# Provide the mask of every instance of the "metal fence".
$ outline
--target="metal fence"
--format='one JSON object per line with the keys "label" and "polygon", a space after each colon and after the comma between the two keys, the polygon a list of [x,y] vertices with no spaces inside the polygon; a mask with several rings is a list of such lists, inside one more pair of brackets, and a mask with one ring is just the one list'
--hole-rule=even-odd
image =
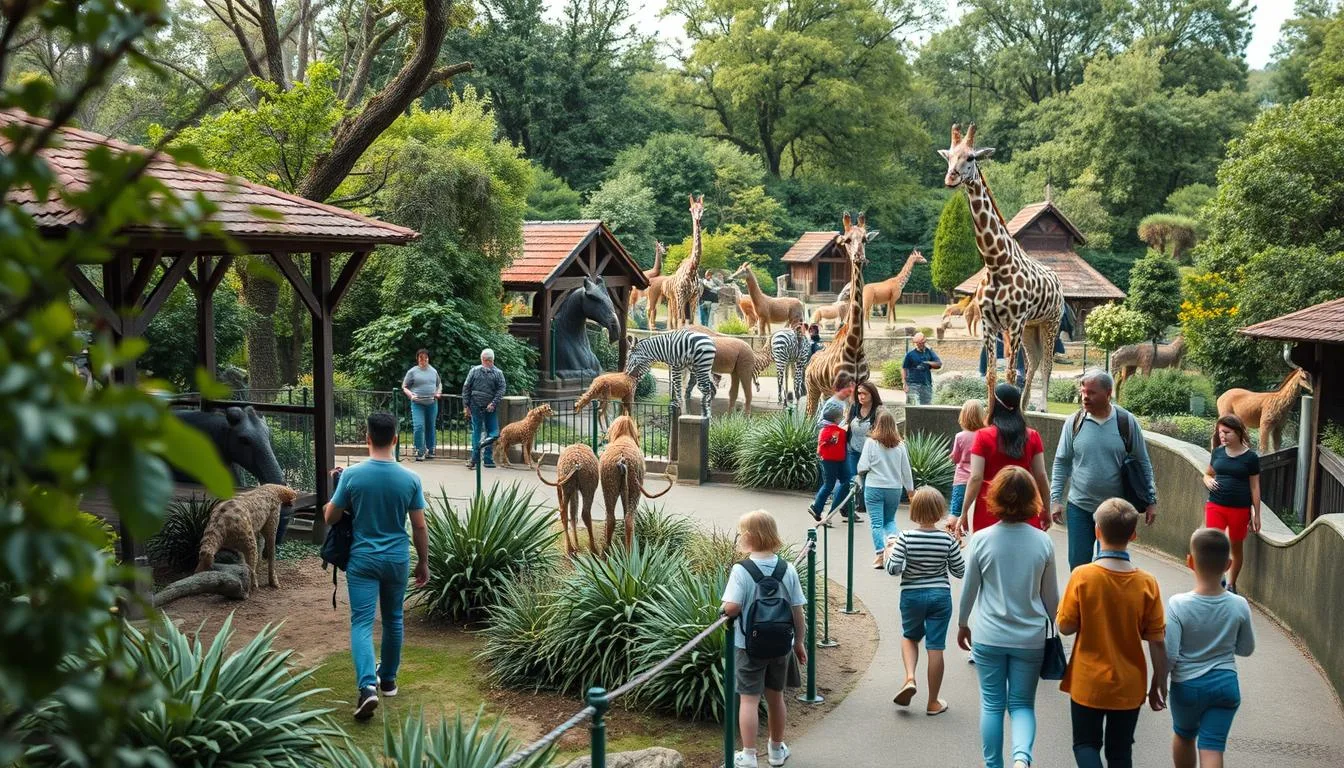
{"label": "metal fence", "polygon": [[[296,400],[295,390],[249,390],[246,400],[202,400],[200,394],[194,392],[175,395],[171,400],[171,407],[176,410],[214,410],[235,406],[242,407],[251,406],[266,422],[270,430],[272,447],[287,485],[303,493],[312,493],[316,487],[316,464],[313,446],[313,415],[304,409],[311,409],[311,399],[300,392]],[[256,484],[258,480],[247,473],[243,473],[243,480],[246,485]]]}

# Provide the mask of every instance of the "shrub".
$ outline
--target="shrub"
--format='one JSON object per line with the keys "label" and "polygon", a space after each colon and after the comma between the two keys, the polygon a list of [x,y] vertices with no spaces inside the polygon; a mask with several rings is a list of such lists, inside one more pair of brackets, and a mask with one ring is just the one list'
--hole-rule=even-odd
{"label": "shrub", "polygon": [[545,572],[556,565],[558,554],[556,540],[558,533],[552,526],[553,516],[547,508],[535,502],[530,491],[515,483],[503,488],[496,482],[487,492],[469,502],[464,515],[459,514],[445,493],[433,504],[435,508],[426,515],[428,525],[429,581],[424,587],[412,587],[410,594],[412,605],[423,605],[431,617],[456,620],[476,617],[495,606],[503,587],[527,573]]}
{"label": "shrub", "polygon": [[683,550],[695,532],[695,525],[689,517],[667,511],[664,505],[646,501],[641,504],[635,520],[635,538],[647,546],[664,548],[679,552]]}
{"label": "shrub", "polygon": [[1178,370],[1160,369],[1147,376],[1135,376],[1128,379],[1122,389],[1121,404],[1127,409],[1137,414],[1149,416],[1164,416],[1190,414],[1189,401],[1191,396],[1203,396],[1206,406],[1215,402],[1212,385],[1204,376],[1184,372]]}
{"label": "shrub", "polygon": [[727,573],[733,564],[740,560],[743,556],[737,547],[737,535],[735,531],[724,531],[717,528],[706,534],[697,532],[690,540],[685,550],[689,569],[693,574],[709,576]]}
{"label": "shrub", "polygon": [[743,413],[736,411],[711,420],[709,428],[709,462],[712,469],[724,471],[733,471],[738,467],[737,452],[744,442],[751,425],[751,419]]}
{"label": "shrub", "polygon": [[151,565],[178,572],[190,570],[196,565],[199,557],[200,542],[213,510],[219,501],[209,496],[194,496],[189,499],[173,500],[168,507],[163,525],[159,532],[146,541],[145,548]]}
{"label": "shrub", "polygon": [[927,337],[931,339],[933,338],[935,333],[933,327],[927,326],[922,326],[918,328],[919,333],[923,334]]}
{"label": "shrub", "polygon": [[504,585],[491,614],[491,620],[484,628],[485,645],[479,656],[489,660],[489,674],[492,680],[505,686],[528,687],[537,690],[552,685],[554,680],[547,648],[556,636],[555,624],[564,605],[559,580],[551,574],[535,574]]}
{"label": "shrub", "polygon": [[908,436],[906,442],[916,486],[929,485],[939,490],[946,498],[950,497],[955,468],[950,457],[950,442],[946,435],[917,432]]}
{"label": "shrub", "polygon": [[903,371],[901,366],[903,361],[898,359],[885,361],[881,366],[880,385],[887,388],[901,388],[903,385]]}
{"label": "shrub", "polygon": [[1148,318],[1143,314],[1119,304],[1111,303],[1097,308],[1088,314],[1086,329],[1087,340],[1108,351],[1113,351],[1124,345],[1136,343],[1147,337]]}
{"label": "shrub", "polygon": [[643,377],[637,382],[635,395],[637,399],[643,400],[651,397],[656,392],[656,380],[651,371],[645,373]]}
{"label": "shrub", "polygon": [[[697,575],[686,572],[657,588],[656,598],[649,607],[647,618],[638,628],[638,670],[652,666],[688,642],[717,619],[727,575],[725,570],[711,575]],[[673,715],[680,719],[721,721],[723,716],[723,655],[726,632],[716,630],[663,673],[653,678],[637,691],[638,701],[647,706]]]}
{"label": "shrub", "polygon": [[[333,744],[328,746],[328,764],[332,768],[433,768],[437,766],[451,766],[455,768],[492,768],[503,761],[521,746],[512,737],[502,717],[487,729],[483,709],[479,709],[470,723],[464,723],[460,711],[451,721],[444,717],[434,726],[426,724],[422,710],[410,713],[404,722],[395,723],[393,718],[384,718],[384,735],[381,759],[375,760],[352,744]],[[552,745],[518,763],[519,768],[544,768],[550,765],[556,749]]]}
{"label": "shrub", "polygon": [[602,371],[616,371],[619,366],[619,347],[609,341],[607,330],[590,322],[586,327],[586,332],[590,346],[598,360]]}
{"label": "shrub", "polygon": [[719,323],[716,327],[716,331],[722,334],[731,335],[744,335],[748,334],[752,331],[747,325],[744,320],[736,316],[732,316]]}
{"label": "shrub", "polygon": [[1332,451],[1339,455],[1344,455],[1344,426],[1337,422],[1332,421],[1327,423],[1326,427],[1322,430],[1320,442]]}
{"label": "shrub", "polygon": [[1074,404],[1079,403],[1078,382],[1072,378],[1051,378],[1048,389],[1048,398],[1050,402]]}
{"label": "shrub", "polygon": [[967,400],[973,398],[979,398],[983,400],[986,396],[986,378],[965,374],[958,374],[941,379],[935,384],[934,403],[941,405],[961,405]]}
{"label": "shrub", "polygon": [[1216,418],[1210,418],[1187,415],[1177,415],[1152,420],[1143,425],[1145,430],[1164,435],[1198,446],[1207,450],[1211,445],[1216,422]]}
{"label": "shrub", "polygon": [[801,411],[796,413],[778,412],[753,420],[737,455],[737,479],[739,484],[748,487],[762,487],[789,490],[806,490],[815,488],[817,483],[816,432],[812,421]]}

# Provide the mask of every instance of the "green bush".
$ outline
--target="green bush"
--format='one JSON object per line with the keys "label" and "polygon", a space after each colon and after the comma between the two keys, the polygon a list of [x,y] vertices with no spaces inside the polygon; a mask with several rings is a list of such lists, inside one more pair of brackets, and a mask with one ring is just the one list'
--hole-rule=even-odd
{"label": "green bush", "polygon": [[685,551],[690,571],[695,574],[709,576],[727,573],[733,564],[744,557],[737,547],[737,536],[735,531],[724,531],[716,528],[708,533],[698,533],[689,541]]}
{"label": "green bush", "polygon": [[1332,451],[1339,455],[1344,456],[1344,426],[1337,422],[1332,421],[1327,423],[1321,434],[1320,442]]}
{"label": "green bush", "polygon": [[711,419],[709,429],[709,464],[712,469],[723,471],[735,471],[738,465],[737,452],[744,442],[751,425],[751,418],[740,412],[736,411]]}
{"label": "green bush", "polygon": [[662,504],[645,501],[641,504],[635,520],[635,538],[645,546],[666,548],[675,551],[682,551],[696,531],[693,521],[688,516],[668,512]]}
{"label": "green bush", "polygon": [[556,626],[565,607],[560,580],[553,574],[534,574],[504,585],[499,594],[498,601],[491,611],[491,620],[482,631],[486,642],[479,656],[489,661],[489,677],[500,685],[539,690],[553,685],[555,678],[548,649],[556,637]]}
{"label": "green bush", "polygon": [[985,378],[967,374],[958,374],[941,379],[935,384],[934,403],[940,405],[962,405],[967,399],[978,398],[984,401],[987,391]]}
{"label": "green bush", "polygon": [[1212,384],[1206,377],[1178,370],[1160,369],[1147,376],[1133,376],[1125,381],[1120,402],[1125,408],[1139,415],[1156,416],[1186,415],[1190,413],[1189,400],[1191,396],[1202,396],[1207,406],[1215,402]]}
{"label": "green bush", "polygon": [[[688,642],[717,619],[728,571],[722,570],[715,574],[701,575],[683,572],[666,584],[658,585],[656,598],[649,607],[646,618],[638,627],[637,669],[653,666]],[[721,721],[723,716],[723,655],[726,632],[713,632],[663,673],[653,678],[637,691],[637,700],[647,707],[670,714],[680,719]]]}
{"label": "green bush", "polygon": [[424,587],[412,587],[409,595],[412,605],[424,606],[431,617],[457,620],[476,617],[490,610],[506,585],[529,573],[543,573],[554,567],[558,559],[557,536],[550,510],[534,501],[531,491],[516,483],[503,488],[497,483],[485,493],[471,501],[463,513],[459,513],[445,493],[431,505],[435,507],[426,514],[428,527],[429,581]]}
{"label": "green bush", "polygon": [[[409,714],[404,722],[395,722],[393,718],[385,718],[382,755],[377,761],[352,744],[330,745],[327,750],[330,768],[436,768],[440,766],[455,768],[493,768],[522,746],[513,739],[504,720],[499,718],[487,728],[483,709],[479,709],[470,723],[465,723],[460,712],[451,720],[444,717],[433,727],[425,722],[423,711],[416,711]],[[547,768],[554,757],[555,747],[551,746],[532,755],[519,763],[520,768]]]}
{"label": "green bush", "polygon": [[145,549],[151,565],[179,572],[192,570],[198,561],[201,538],[218,500],[208,496],[194,496],[189,499],[175,499],[169,504],[163,525],[159,532],[145,541]]}
{"label": "green bush", "polygon": [[1050,402],[1074,404],[1079,403],[1078,382],[1072,378],[1051,378],[1048,389],[1048,398]]}
{"label": "green bush", "polygon": [[816,487],[818,480],[818,461],[816,455],[816,434],[813,422],[800,411],[796,413],[778,412],[753,420],[737,453],[737,481],[741,486],[772,488],[786,490],[808,490]]}
{"label": "green bush", "polygon": [[641,377],[636,386],[636,390],[635,394],[637,399],[642,400],[650,398],[656,392],[656,380],[651,371],[646,373]]}
{"label": "green bush", "polygon": [[921,432],[916,432],[907,437],[906,442],[916,486],[929,485],[939,490],[946,499],[950,497],[955,468],[950,457],[950,441],[946,435]]}
{"label": "green bush", "polygon": [[885,361],[881,366],[880,383],[882,387],[895,389],[903,387],[903,377],[902,360],[896,359]]}
{"label": "green bush", "polygon": [[752,331],[747,325],[744,320],[736,316],[732,316],[717,324],[716,331],[722,334],[731,335],[744,335],[748,334]]}
{"label": "green bush", "polygon": [[602,371],[616,371],[619,366],[619,347],[609,341],[607,331],[595,324],[590,323],[585,326],[590,346],[598,360]]}
{"label": "green bush", "polygon": [[1143,424],[1145,430],[1164,435],[1198,446],[1207,450],[1211,447],[1216,422],[1216,418],[1202,417],[1187,415],[1177,415],[1153,419]]}

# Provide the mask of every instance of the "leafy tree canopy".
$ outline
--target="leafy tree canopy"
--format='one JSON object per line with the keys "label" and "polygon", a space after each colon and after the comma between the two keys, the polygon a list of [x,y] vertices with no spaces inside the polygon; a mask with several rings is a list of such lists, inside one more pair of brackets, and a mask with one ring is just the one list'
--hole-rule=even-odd
{"label": "leafy tree canopy", "polygon": [[1296,15],[1284,23],[1274,51],[1275,58],[1271,64],[1272,76],[1270,91],[1271,98],[1278,103],[1287,104],[1304,98],[1311,92],[1306,73],[1311,65],[1320,55],[1324,47],[1326,34],[1335,18],[1336,14],[1344,11],[1334,0],[1297,0],[1295,7]]}
{"label": "leafy tree canopy", "polygon": [[940,291],[950,296],[954,288],[982,267],[968,202],[964,194],[954,194],[949,198],[942,211],[936,231],[931,265],[933,285]]}
{"label": "leafy tree canopy", "polygon": [[552,221],[577,219],[581,214],[581,196],[560,178],[543,167],[534,166],[533,183],[528,193],[526,219],[530,221]]}
{"label": "leafy tree canopy", "polygon": [[625,247],[644,268],[652,268],[653,260],[655,218],[658,212],[653,192],[639,175],[627,172],[618,174],[608,180],[592,194],[582,210],[584,216],[603,220]]}
{"label": "leafy tree canopy", "polygon": [[1166,329],[1177,321],[1181,303],[1181,280],[1175,262],[1161,251],[1150,251],[1148,255],[1136,262],[1132,268],[1126,306],[1144,316],[1146,330],[1145,338],[1156,341],[1162,338]]}

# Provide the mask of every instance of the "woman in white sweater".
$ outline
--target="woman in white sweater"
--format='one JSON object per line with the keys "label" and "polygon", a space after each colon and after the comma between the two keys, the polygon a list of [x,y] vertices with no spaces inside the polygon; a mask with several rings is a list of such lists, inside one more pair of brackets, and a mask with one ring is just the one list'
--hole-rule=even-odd
{"label": "woman in white sweater", "polygon": [[904,492],[913,492],[914,481],[907,448],[898,430],[895,418],[887,409],[880,408],[873,429],[869,432],[858,461],[857,472],[863,483],[863,497],[868,513],[875,550],[874,569],[882,569],[887,537],[897,533],[895,515]]}

